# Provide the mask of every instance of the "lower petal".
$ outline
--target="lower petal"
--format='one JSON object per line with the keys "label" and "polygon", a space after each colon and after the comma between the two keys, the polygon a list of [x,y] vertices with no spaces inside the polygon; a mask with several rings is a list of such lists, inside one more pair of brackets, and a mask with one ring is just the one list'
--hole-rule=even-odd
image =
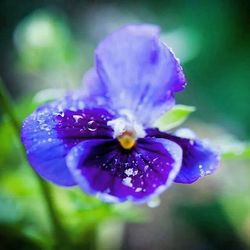
{"label": "lower petal", "polygon": [[203,142],[197,139],[181,137],[165,133],[160,131],[156,129],[151,129],[147,131],[149,136],[151,137],[164,138],[172,141],[178,144],[182,148],[183,152],[183,158],[182,165],[180,171],[176,177],[174,181],[177,183],[189,184],[195,182],[200,178],[204,176],[212,174],[217,168],[219,163],[219,156],[210,146]]}
{"label": "lower petal", "polygon": [[178,172],[180,167],[182,153],[180,148],[176,143],[163,139],[139,139],[135,148],[131,150],[126,150],[122,149],[116,140],[89,140],[81,143],[73,148],[67,157],[67,164],[79,185],[86,192],[92,195],[96,195],[101,199],[107,202],[121,202],[129,200],[136,202],[143,202],[149,199],[153,196],[159,194],[167,188],[172,183]]}

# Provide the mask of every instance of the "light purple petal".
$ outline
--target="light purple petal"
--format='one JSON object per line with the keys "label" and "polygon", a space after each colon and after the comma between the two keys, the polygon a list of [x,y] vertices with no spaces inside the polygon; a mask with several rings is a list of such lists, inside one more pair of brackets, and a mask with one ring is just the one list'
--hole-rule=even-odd
{"label": "light purple petal", "polygon": [[65,163],[65,158],[66,156],[73,146],[84,140],[92,138],[112,138],[112,129],[107,126],[107,121],[113,118],[113,116],[105,110],[100,108],[92,109],[84,108],[84,103],[80,100],[73,100],[69,98],[62,99],[63,100],[44,105],[39,108],[24,121],[21,134],[23,143],[26,149],[27,157],[31,165],[38,173],[42,177],[58,185],[67,186],[75,185],[75,182]]}
{"label": "light purple petal", "polygon": [[171,79],[169,80],[172,92],[178,92],[183,90],[186,86],[187,85],[184,73],[179,61],[180,60],[176,58],[172,50],[168,48],[164,43],[163,45],[163,47],[167,56],[174,66],[173,67],[173,72],[175,72],[171,75]]}
{"label": "light purple petal", "polygon": [[129,200],[136,202],[143,202],[160,193],[170,186],[179,171],[182,157],[182,152],[180,148],[177,144],[165,139],[139,139],[135,148],[131,150],[123,150],[116,140],[89,140],[81,143],[73,148],[67,157],[67,163],[69,168],[83,191],[92,195],[96,195],[101,199],[107,202],[121,202]]}
{"label": "light purple petal", "polygon": [[110,104],[110,101],[107,95],[107,91],[105,86],[97,74],[95,69],[93,68],[92,68],[85,73],[83,80],[83,87],[81,91],[82,98],[83,98],[86,103],[88,103],[88,106],[104,106],[108,108]]}
{"label": "light purple petal", "polygon": [[101,42],[96,50],[96,67],[98,75],[106,87],[107,93],[112,103],[114,110],[127,109],[133,112],[144,125],[150,125],[163,113],[171,108],[174,103],[173,98],[173,93],[182,89],[185,85],[185,79],[178,61],[167,47],[160,42],[159,37],[159,27],[151,25],[129,25],[113,33]]}
{"label": "light purple petal", "polygon": [[197,139],[191,138],[184,138],[162,132],[155,129],[149,129],[147,132],[150,137],[164,138],[172,141],[178,144],[182,148],[183,152],[183,159],[181,168],[179,174],[176,176],[175,181],[177,183],[181,183],[188,184],[192,183],[196,181],[200,178],[204,176],[212,174],[217,168],[219,164],[219,156],[210,146],[203,142]]}

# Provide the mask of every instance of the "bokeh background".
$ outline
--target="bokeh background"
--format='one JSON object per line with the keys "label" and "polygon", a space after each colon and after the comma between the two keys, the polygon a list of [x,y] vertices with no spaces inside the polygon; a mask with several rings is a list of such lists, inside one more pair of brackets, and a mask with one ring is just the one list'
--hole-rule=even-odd
{"label": "bokeh background", "polygon": [[[61,96],[69,88],[80,86],[83,74],[93,63],[93,51],[99,40],[117,28],[128,23],[156,23],[162,28],[162,38],[174,51],[181,61],[189,84],[185,91],[177,95],[178,103],[195,106],[197,109],[184,126],[194,129],[200,137],[209,139],[222,153],[222,162],[219,170],[213,176],[202,179],[193,185],[174,185],[157,200],[146,206],[135,206],[128,204],[109,206],[83,194],[77,189],[64,189],[51,186],[52,197],[62,221],[73,243],[71,249],[123,249],[134,250],[143,249],[158,250],[171,249],[178,250],[187,249],[202,250],[233,249],[250,249],[250,148],[248,143],[250,136],[250,6],[249,0],[172,1],[156,0],[101,1],[59,0],[55,1],[1,0],[0,5],[0,75],[13,100],[20,121],[42,103]],[[52,249],[54,245],[50,222],[47,215],[47,209],[34,176],[23,155],[22,148],[9,121],[0,108],[0,249]]]}

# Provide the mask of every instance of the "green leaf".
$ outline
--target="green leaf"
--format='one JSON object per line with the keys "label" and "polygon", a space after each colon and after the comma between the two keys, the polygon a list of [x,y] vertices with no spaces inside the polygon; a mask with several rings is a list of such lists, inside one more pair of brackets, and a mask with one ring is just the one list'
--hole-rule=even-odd
{"label": "green leaf", "polygon": [[221,133],[219,137],[216,138],[215,137],[213,141],[220,151],[220,153],[222,160],[234,159],[241,160],[249,159],[250,157],[250,142],[248,141],[242,141],[238,139],[234,136],[230,134],[224,133],[226,134]]}
{"label": "green leaf", "polygon": [[234,144],[236,145],[231,144],[229,148],[228,146],[226,150],[225,150],[222,145],[222,154],[221,152],[222,159],[240,159],[244,160],[245,159],[249,159],[250,157],[250,145],[248,144],[240,143],[242,144]]}
{"label": "green leaf", "polygon": [[181,105],[176,105],[172,110],[164,114],[160,119],[156,121],[154,125],[160,129],[163,130],[168,130],[178,126],[182,124],[188,117],[191,113],[195,111],[195,107],[191,106]]}

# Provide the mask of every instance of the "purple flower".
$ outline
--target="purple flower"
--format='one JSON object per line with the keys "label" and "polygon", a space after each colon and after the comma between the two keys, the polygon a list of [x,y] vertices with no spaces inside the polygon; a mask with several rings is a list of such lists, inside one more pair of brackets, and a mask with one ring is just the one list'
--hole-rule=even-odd
{"label": "purple flower", "polygon": [[174,94],[184,89],[186,82],[181,66],[171,50],[164,45],[159,39],[159,27],[151,25],[128,25],[111,34],[100,43],[95,52],[95,67],[85,75],[83,88],[76,93],[67,96],[61,99],[44,105],[40,107],[24,121],[22,129],[22,141],[25,146],[29,162],[41,177],[58,185],[65,186],[79,185],[84,192],[94,195],[106,202],[121,202],[126,201],[143,202],[162,192],[174,182],[188,184],[197,180],[201,177],[213,173],[218,164],[218,155],[205,144],[194,138],[184,138],[152,128],[155,121],[165,112],[170,110],[175,103]]}

